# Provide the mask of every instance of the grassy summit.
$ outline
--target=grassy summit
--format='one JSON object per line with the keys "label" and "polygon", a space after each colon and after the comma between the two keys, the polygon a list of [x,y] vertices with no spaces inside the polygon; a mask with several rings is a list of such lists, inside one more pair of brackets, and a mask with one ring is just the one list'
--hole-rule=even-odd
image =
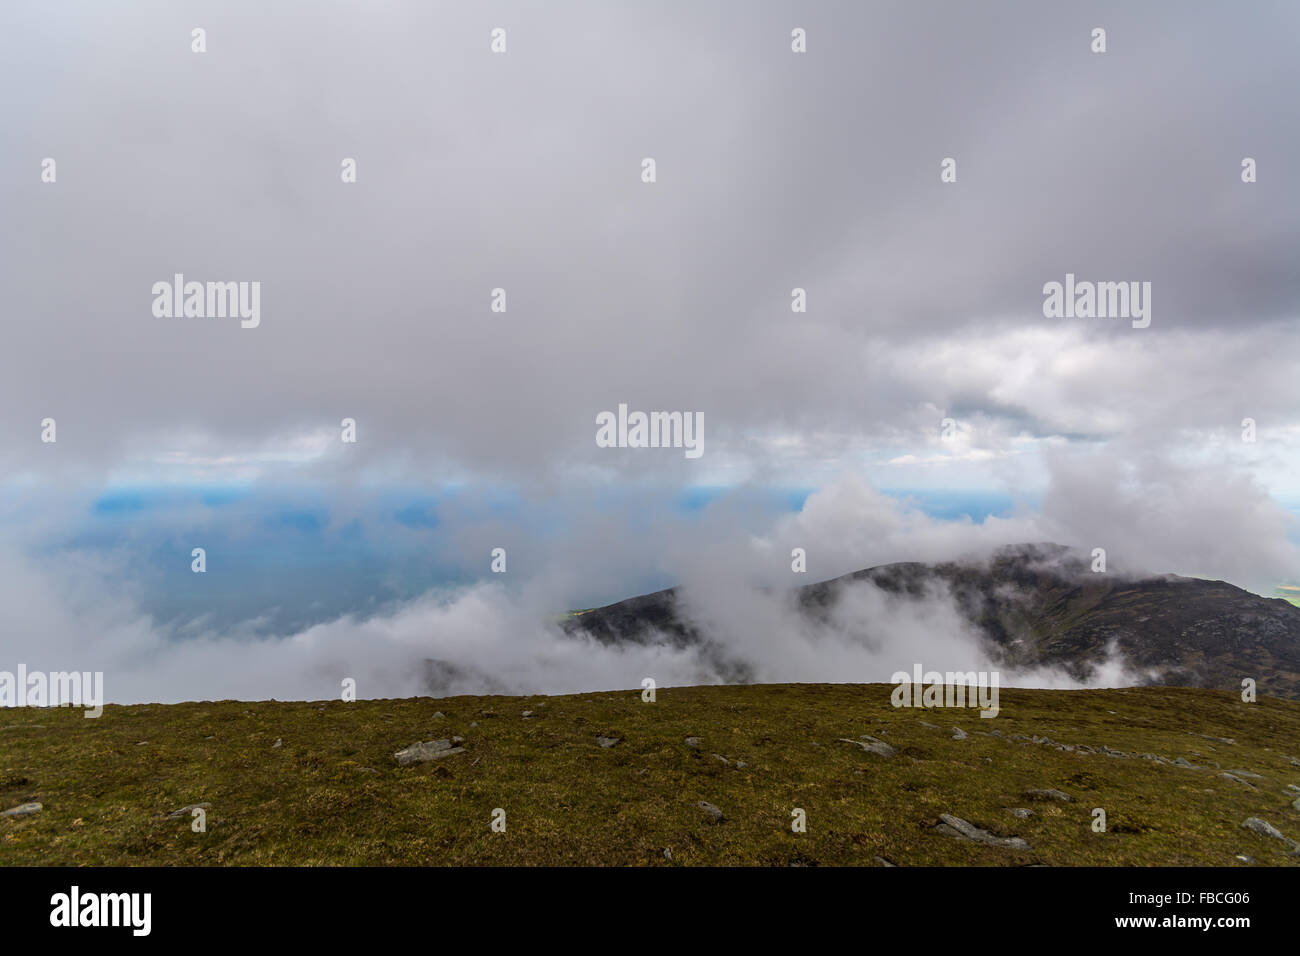
{"label": "grassy summit", "polygon": [[[871,864],[878,857],[898,865],[1243,865],[1237,854],[1274,866],[1299,863],[1282,840],[1242,829],[1247,817],[1261,817],[1291,839],[1300,839],[1299,791],[1300,703],[1265,698],[1250,705],[1225,692],[1177,688],[1083,691],[1001,690],[1001,715],[983,720],[974,709],[893,709],[888,684],[711,686],[660,690],[654,704],[632,691],[549,697],[471,697],[340,702],[232,702],[107,707],[99,720],[70,709],[0,710],[0,809],[40,801],[40,813],[0,820],[0,864],[619,864]],[[968,843],[934,828],[941,814],[952,814],[997,836],[1024,838],[1029,850]],[[400,767],[393,754],[411,743],[463,736],[463,753]],[[192,833],[190,813],[170,820],[169,811],[207,802],[207,833]],[[896,751],[884,757],[851,742],[866,734]],[[791,832],[792,809],[806,811],[807,833]],[[1094,807],[1107,811],[1108,832],[1092,832]],[[506,833],[489,828],[494,808],[506,810]],[[1049,788],[1069,795],[1070,802],[1024,794]],[[721,809],[720,823],[699,802]]]}

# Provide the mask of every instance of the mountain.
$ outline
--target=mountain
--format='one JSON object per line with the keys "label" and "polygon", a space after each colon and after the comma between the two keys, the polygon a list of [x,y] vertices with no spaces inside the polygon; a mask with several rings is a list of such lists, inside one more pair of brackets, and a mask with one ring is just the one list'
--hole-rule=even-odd
{"label": "mountain", "polygon": [[[995,663],[1009,670],[1046,665],[1060,667],[1077,679],[1085,679],[1107,660],[1116,657],[1150,684],[1240,690],[1243,677],[1255,679],[1258,693],[1300,700],[1300,609],[1280,598],[1264,598],[1224,582],[1169,575],[1127,575],[1114,572],[1093,573],[1086,558],[1062,545],[1020,544],[999,549],[988,560],[931,564],[910,562],[877,566],[792,590],[793,604],[811,621],[825,620],[848,588],[869,584],[894,596],[924,600],[945,592],[980,635]],[[675,587],[572,615],[562,625],[570,632],[584,631],[603,643],[666,641],[678,646],[696,645],[715,655],[730,679],[748,680],[747,666],[710,641],[705,630],[685,616]]]}

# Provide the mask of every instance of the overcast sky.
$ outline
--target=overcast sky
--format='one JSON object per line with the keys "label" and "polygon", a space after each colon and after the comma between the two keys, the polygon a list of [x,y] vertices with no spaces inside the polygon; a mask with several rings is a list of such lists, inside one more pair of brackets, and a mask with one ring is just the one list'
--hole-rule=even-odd
{"label": "overcast sky", "polygon": [[[808,507],[779,526],[727,525],[736,540],[781,548],[820,527],[828,571],[1035,536],[1111,546],[1140,566],[1220,576],[1254,587],[1297,574],[1294,515],[1300,476],[1300,8],[1294,2],[1098,4],[912,2],[380,3],[145,2],[56,4],[10,0],[0,7],[0,289],[0,465],[11,513],[0,540],[19,563],[39,524],[101,488],[125,484],[314,484],[338,493],[363,485],[509,487],[539,502],[617,485],[814,488]],[[1042,509],[974,532],[893,510],[879,488],[1032,491]],[[702,413],[705,453],[596,447],[596,415],[618,407]],[[1081,280],[1151,282],[1150,326],[1118,318],[1044,318],[1044,285],[1073,273]],[[261,321],[154,316],[152,286],[178,273],[193,281],[259,281]],[[638,543],[647,567],[684,574],[717,537],[668,523]],[[629,541],[580,530],[559,546],[598,565],[633,566]],[[340,441],[341,419],[357,421],[357,443]],[[490,311],[492,289],[506,289],[507,312]],[[791,312],[793,288],[806,289],[807,313]],[[40,441],[45,417],[57,420],[57,443]],[[941,161],[956,159],[956,182],[940,182]],[[491,52],[492,29],[505,29],[506,52]],[[793,29],[806,30],[806,53],[791,51]],[[1257,182],[1241,181],[1245,157],[1256,161]],[[656,182],[641,181],[644,158],[656,160]],[[1091,51],[1096,27],[1106,29],[1106,53]],[[344,159],[356,160],[357,182],[342,182]],[[56,182],[42,182],[44,159],[56,160]],[[206,53],[192,51],[194,28],[205,30]]]}

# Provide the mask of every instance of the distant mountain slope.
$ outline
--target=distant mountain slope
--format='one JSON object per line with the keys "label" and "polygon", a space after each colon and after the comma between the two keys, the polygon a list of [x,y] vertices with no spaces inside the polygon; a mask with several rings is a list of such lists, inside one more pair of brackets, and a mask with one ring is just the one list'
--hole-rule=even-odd
{"label": "distant mountain slope", "polygon": [[[1055,544],[1025,544],[1000,549],[986,563],[900,563],[875,567],[796,589],[795,602],[810,619],[824,618],[847,587],[868,581],[889,594],[923,599],[938,589],[948,589],[962,613],[981,632],[994,659],[1007,668],[1058,665],[1077,678],[1084,678],[1114,650],[1129,667],[1150,673],[1150,683],[1239,690],[1242,678],[1254,678],[1260,693],[1300,700],[1300,609],[1281,599],[1261,597],[1226,583],[1171,575],[1139,577],[1091,572],[1087,563],[1069,549]],[[570,632],[584,631],[606,644],[665,640],[676,645],[709,645],[707,636],[681,613],[675,588],[596,608],[563,622]],[[734,679],[746,680],[744,664],[732,662]]]}

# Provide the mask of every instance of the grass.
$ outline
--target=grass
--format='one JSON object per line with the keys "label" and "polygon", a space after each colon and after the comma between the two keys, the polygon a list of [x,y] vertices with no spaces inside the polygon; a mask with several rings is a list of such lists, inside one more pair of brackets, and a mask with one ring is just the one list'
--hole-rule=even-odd
{"label": "grass", "polygon": [[[0,864],[115,865],[496,865],[541,864],[650,865],[870,865],[878,855],[899,865],[1241,865],[1237,853],[1274,865],[1295,865],[1283,843],[1242,829],[1245,817],[1261,816],[1291,838],[1300,838],[1300,817],[1286,784],[1300,784],[1300,703],[1266,698],[1248,705],[1229,693],[1177,688],[1077,691],[1001,690],[1001,715],[983,720],[974,709],[893,709],[888,685],[750,685],[660,689],[654,704],[629,691],[550,697],[472,697],[315,703],[234,701],[107,707],[99,720],[66,708],[0,710],[0,809],[36,800],[45,806],[36,816],[0,820]],[[962,842],[932,830],[945,811],[998,834],[1026,838],[1032,849],[1016,851]],[[1207,769],[1182,769],[1142,759],[1079,753],[1010,738],[1016,734],[1188,760]],[[392,755],[411,742],[463,735],[465,753],[405,768]],[[866,733],[899,749],[887,759],[836,741]],[[167,819],[169,810],[209,802],[206,833],[192,833],[190,817]],[[1221,777],[1212,764],[1259,773],[1255,788]],[[1033,801],[1022,794],[1041,787],[1066,791],[1071,803]],[[807,833],[791,832],[792,809],[806,810]],[[1106,809],[1108,831],[1092,832],[1093,807]],[[507,811],[504,834],[489,828],[495,807]],[[712,823],[697,801],[721,807],[724,821]],[[600,735],[623,738],[608,750],[595,744]],[[1012,806],[1036,810],[1029,820],[1012,817]],[[966,740],[952,740],[953,725],[969,732]]]}

